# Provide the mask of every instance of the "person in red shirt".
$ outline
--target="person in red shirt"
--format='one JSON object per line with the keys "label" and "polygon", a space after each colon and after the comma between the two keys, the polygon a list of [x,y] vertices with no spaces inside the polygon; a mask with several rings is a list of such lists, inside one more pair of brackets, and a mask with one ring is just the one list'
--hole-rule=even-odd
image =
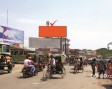
{"label": "person in red shirt", "polygon": [[108,72],[109,78],[111,78],[112,80],[112,61],[110,61],[110,63],[108,65]]}

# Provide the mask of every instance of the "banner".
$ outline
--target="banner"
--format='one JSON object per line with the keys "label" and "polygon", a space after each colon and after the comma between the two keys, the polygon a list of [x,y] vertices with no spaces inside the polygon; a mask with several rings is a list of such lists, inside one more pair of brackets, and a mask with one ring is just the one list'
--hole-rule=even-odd
{"label": "banner", "polygon": [[19,30],[7,27],[3,26],[0,26],[0,39],[3,39],[4,42],[8,42],[17,43],[24,44],[24,31]]}
{"label": "banner", "polygon": [[67,37],[67,27],[65,26],[39,26],[39,37]]}

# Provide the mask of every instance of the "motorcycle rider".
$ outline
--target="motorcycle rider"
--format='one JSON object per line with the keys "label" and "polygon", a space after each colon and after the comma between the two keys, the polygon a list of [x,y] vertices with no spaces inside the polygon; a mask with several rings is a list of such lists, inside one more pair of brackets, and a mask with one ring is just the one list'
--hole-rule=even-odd
{"label": "motorcycle rider", "polygon": [[0,70],[3,70],[5,68],[2,66],[1,65],[4,61],[5,63],[5,57],[2,55],[0,55],[0,66]]}
{"label": "motorcycle rider", "polygon": [[34,76],[35,69],[35,66],[33,65],[35,65],[33,61],[30,59],[32,59],[30,55],[27,55],[25,60],[24,61],[24,68],[31,68],[31,70]]}

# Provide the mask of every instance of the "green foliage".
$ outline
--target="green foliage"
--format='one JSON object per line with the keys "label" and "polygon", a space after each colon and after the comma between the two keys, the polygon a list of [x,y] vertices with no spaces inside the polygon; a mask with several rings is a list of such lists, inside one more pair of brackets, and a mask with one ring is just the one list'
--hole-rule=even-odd
{"label": "green foliage", "polygon": [[105,48],[101,48],[101,49],[96,50],[98,54],[102,55],[103,59],[107,58],[108,57],[112,57],[112,50],[109,50]]}

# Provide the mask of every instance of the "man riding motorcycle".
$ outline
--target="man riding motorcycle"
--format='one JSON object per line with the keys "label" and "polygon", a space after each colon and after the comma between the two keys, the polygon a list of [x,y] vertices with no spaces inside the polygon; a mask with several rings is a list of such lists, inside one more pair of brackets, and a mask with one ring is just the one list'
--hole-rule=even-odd
{"label": "man riding motorcycle", "polygon": [[24,68],[31,68],[31,70],[34,76],[35,69],[35,65],[34,62],[30,59],[32,59],[30,55],[27,55],[25,60],[24,61]]}

